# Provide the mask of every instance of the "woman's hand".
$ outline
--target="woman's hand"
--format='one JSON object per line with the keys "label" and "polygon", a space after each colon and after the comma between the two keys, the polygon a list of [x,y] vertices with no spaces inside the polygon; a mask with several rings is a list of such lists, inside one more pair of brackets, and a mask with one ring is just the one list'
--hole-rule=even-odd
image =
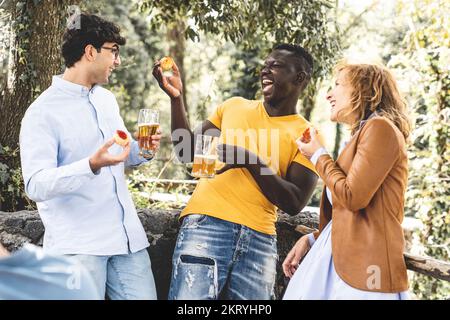
{"label": "woman's hand", "polygon": [[313,127],[311,127],[311,141],[307,143],[301,141],[301,138],[297,139],[296,142],[300,152],[306,157],[310,159],[315,152],[321,148],[324,147],[324,140],[322,135],[318,130]]}
{"label": "woman's hand", "polygon": [[310,248],[309,240],[307,235],[300,238],[290,251],[283,262],[282,266],[284,273],[287,277],[291,278],[295,272],[301,260],[306,254]]}

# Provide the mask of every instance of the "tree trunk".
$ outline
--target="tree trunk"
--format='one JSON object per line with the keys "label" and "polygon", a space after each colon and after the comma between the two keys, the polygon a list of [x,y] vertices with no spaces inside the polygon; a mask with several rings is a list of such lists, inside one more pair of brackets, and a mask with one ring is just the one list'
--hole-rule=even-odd
{"label": "tree trunk", "polygon": [[319,81],[311,80],[311,81],[305,90],[302,99],[302,108],[301,113],[305,118],[305,119],[309,121],[311,120],[311,116],[315,106],[317,97],[318,87],[320,86],[320,82]]}
{"label": "tree trunk", "polygon": [[337,159],[339,152],[342,136],[342,125],[338,123],[337,125],[336,123],[336,132],[334,149],[333,153],[334,159]]}
{"label": "tree trunk", "polygon": [[303,104],[302,113],[306,120],[310,121],[311,119],[311,115],[314,108],[315,100],[316,100],[314,95],[312,98],[311,96],[307,96],[302,99]]}
{"label": "tree trunk", "polygon": [[[34,97],[50,85],[52,76],[60,72],[62,66],[60,52],[61,37],[65,26],[67,5],[81,2],[78,0],[66,0],[62,1],[42,0],[35,5],[35,1],[26,1],[26,5],[22,10],[15,5],[21,1],[15,1],[13,8],[13,21],[25,14],[29,16],[29,28],[24,35],[14,35],[10,67],[7,84],[0,98],[1,104],[0,123],[2,123],[2,130],[0,130],[0,143],[4,146],[17,147],[21,119]],[[27,50],[22,55],[21,50]]]}
{"label": "tree trunk", "polygon": [[[9,69],[7,82],[0,94],[0,145],[9,147],[14,150],[18,147],[20,127],[24,113],[37,95],[49,86],[53,75],[61,72],[62,66],[60,52],[61,37],[66,25],[68,4],[78,4],[82,0],[59,0],[23,1],[14,0],[11,6],[13,22]],[[6,165],[11,169],[19,168],[21,158],[17,157],[7,158]]]}

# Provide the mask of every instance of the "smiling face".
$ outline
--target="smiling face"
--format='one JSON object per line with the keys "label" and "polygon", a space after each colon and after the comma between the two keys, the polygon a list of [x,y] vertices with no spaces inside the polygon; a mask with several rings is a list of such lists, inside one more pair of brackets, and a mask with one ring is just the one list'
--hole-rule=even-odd
{"label": "smiling face", "polygon": [[338,72],[334,87],[329,91],[326,98],[329,102],[331,106],[331,112],[330,121],[349,124],[351,124],[354,122],[351,114],[347,114],[350,112],[352,105],[351,100],[351,96],[353,89],[348,81],[347,82],[346,75],[347,73],[345,69]]}
{"label": "smiling face", "polygon": [[[109,78],[116,67],[118,67],[121,63],[120,56],[115,57],[115,50],[119,50],[119,47],[117,43],[106,42],[102,46],[100,52],[97,52],[94,62],[92,66],[92,73],[93,83],[102,84],[106,84],[109,82]],[[114,48],[112,49],[104,49],[106,48]]]}
{"label": "smiling face", "polygon": [[298,80],[299,73],[296,66],[296,58],[290,51],[284,50],[275,50],[265,59],[264,67],[261,72],[261,78],[262,92],[264,97],[264,101],[273,106],[275,106],[286,98],[297,97],[297,98],[304,86],[303,84],[304,78]]}

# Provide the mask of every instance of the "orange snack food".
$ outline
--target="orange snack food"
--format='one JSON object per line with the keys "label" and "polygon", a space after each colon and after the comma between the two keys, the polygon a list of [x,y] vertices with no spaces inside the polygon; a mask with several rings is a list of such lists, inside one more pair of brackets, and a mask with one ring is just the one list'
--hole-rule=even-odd
{"label": "orange snack food", "polygon": [[160,60],[160,65],[163,71],[168,71],[172,69],[174,62],[172,58],[167,56]]}
{"label": "orange snack food", "polygon": [[116,130],[116,132],[114,136],[115,142],[123,147],[127,145],[129,142],[129,138],[125,131],[120,130]]}
{"label": "orange snack food", "polygon": [[309,143],[311,141],[311,137],[310,128],[308,127],[303,133],[301,139],[300,139],[302,143]]}

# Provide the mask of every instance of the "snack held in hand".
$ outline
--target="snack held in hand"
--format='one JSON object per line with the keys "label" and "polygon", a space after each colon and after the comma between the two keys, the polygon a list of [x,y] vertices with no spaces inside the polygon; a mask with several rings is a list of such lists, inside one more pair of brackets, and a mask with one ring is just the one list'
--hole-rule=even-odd
{"label": "snack held in hand", "polygon": [[167,71],[171,70],[174,64],[174,62],[172,58],[170,57],[165,57],[160,60],[160,65],[163,71]]}
{"label": "snack held in hand", "polygon": [[126,146],[129,142],[129,138],[126,132],[125,132],[121,130],[116,130],[116,132],[114,136],[115,142],[116,143],[119,145],[123,146],[122,147]]}
{"label": "snack held in hand", "polygon": [[303,143],[309,143],[311,140],[311,134],[309,126],[303,133],[301,139],[299,140]]}

